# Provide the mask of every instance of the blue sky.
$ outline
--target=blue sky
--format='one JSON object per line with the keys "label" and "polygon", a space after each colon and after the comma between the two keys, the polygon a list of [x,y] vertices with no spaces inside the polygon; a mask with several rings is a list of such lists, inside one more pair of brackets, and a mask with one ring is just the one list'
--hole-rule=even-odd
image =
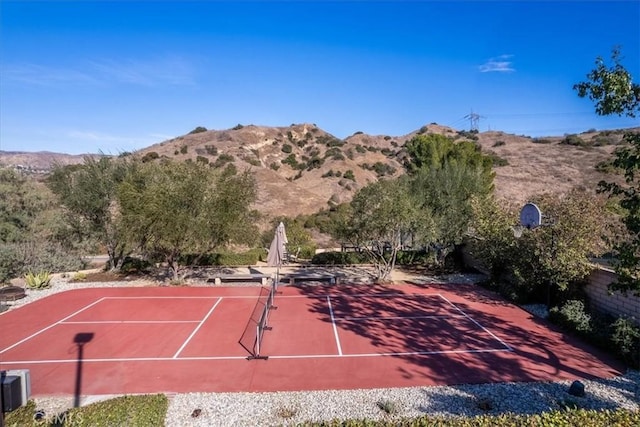
{"label": "blue sky", "polygon": [[239,123],[282,127],[308,121],[342,139],[356,132],[401,136],[432,122],[468,130],[468,113],[480,113],[479,129],[537,136],[578,133],[591,128],[604,129],[638,126],[639,119],[595,116],[592,102],[577,97],[572,84],[583,81],[599,55],[609,60],[613,46],[621,46],[624,66],[640,81],[640,1],[394,1],[317,2],[307,1],[192,1],[188,2],[154,1],[0,1],[0,151],[103,152],[113,154],[139,149],[203,126],[212,129],[228,129]]}

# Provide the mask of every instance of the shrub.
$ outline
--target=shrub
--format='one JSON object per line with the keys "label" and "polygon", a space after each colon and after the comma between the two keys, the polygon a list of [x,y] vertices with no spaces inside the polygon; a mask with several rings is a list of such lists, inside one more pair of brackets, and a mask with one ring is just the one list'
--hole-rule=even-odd
{"label": "shrub", "polygon": [[576,146],[584,147],[588,147],[593,146],[593,142],[590,141],[588,142],[584,140],[580,137],[579,136],[574,134],[572,134],[565,136],[565,137],[560,143],[562,144]]}
{"label": "shrub", "polygon": [[290,153],[292,153],[292,146],[289,144],[283,144],[281,151],[287,154]]}
{"label": "shrub", "polygon": [[222,153],[216,160],[212,165],[213,167],[218,168],[223,166],[230,162],[234,161],[234,157],[232,155]]}
{"label": "shrub", "polygon": [[623,317],[619,317],[611,326],[612,333],[611,336],[611,340],[617,349],[618,352],[625,362],[636,369],[640,368],[640,327],[637,327],[630,319]]}
{"label": "shrub", "polygon": [[276,163],[277,162],[273,162],[270,164],[270,168],[275,171],[278,171],[280,167],[281,166]]}
{"label": "shrub", "polygon": [[123,273],[141,273],[149,270],[152,265],[150,261],[143,259],[135,257],[126,257],[124,260],[120,271]]}
{"label": "shrub", "polygon": [[506,142],[503,140],[498,140],[494,142],[493,147],[498,147],[506,145]]}
{"label": "shrub", "polygon": [[579,300],[568,300],[561,308],[554,307],[550,310],[549,315],[550,320],[570,330],[574,330],[582,335],[587,335],[592,331],[591,324],[591,315],[585,311],[585,307],[583,302]]}
{"label": "shrub", "polygon": [[41,271],[37,273],[29,272],[24,275],[25,280],[27,288],[32,289],[45,289],[51,287],[51,274],[45,271]]}
{"label": "shrub", "polygon": [[365,263],[368,261],[365,254],[357,252],[323,252],[314,255],[311,260],[311,263],[317,265],[348,265]]}
{"label": "shrub", "polygon": [[345,172],[343,175],[344,178],[347,179],[351,180],[355,182],[356,180],[354,173],[350,168],[349,170],[345,171]]}
{"label": "shrub", "polygon": [[159,158],[160,157],[158,153],[154,151],[153,151],[145,154],[141,159],[142,162],[144,163],[152,161]]}
{"label": "shrub", "polygon": [[239,130],[243,128],[244,126],[242,124],[238,124],[231,129],[233,130]]}
{"label": "shrub", "polygon": [[87,274],[83,272],[77,272],[73,274],[72,281],[77,282],[81,282],[86,280],[87,276]]}
{"label": "shrub", "polygon": [[549,139],[541,138],[535,138],[531,140],[533,143],[542,144],[550,144],[553,142]]}
{"label": "shrub", "polygon": [[205,145],[204,148],[207,154],[214,156],[218,154],[218,151],[216,147],[212,145]]}
{"label": "shrub", "polygon": [[206,165],[207,164],[209,163],[209,159],[203,156],[198,155],[196,158],[196,162],[202,163]]}
{"label": "shrub", "polygon": [[183,154],[187,154],[188,150],[188,146],[187,145],[183,145],[180,149],[180,153]]}
{"label": "shrub", "polygon": [[190,134],[195,134],[205,132],[207,131],[207,128],[205,127],[199,126],[188,133]]}

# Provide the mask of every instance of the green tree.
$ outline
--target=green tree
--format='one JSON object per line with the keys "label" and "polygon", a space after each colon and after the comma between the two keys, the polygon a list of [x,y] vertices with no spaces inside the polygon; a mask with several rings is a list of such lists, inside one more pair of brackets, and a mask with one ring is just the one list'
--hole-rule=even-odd
{"label": "green tree", "polygon": [[82,165],[64,166],[55,166],[48,180],[49,187],[59,198],[67,214],[68,223],[79,240],[90,239],[96,239],[103,244],[109,257],[109,266],[111,270],[119,270],[126,256],[131,252],[131,248],[126,245],[126,241],[121,236],[122,232],[119,226],[119,207],[117,201],[117,189],[131,165],[123,158],[114,158],[103,156],[98,158],[86,156]]}
{"label": "green tree", "polygon": [[376,268],[376,279],[386,281],[395,266],[398,251],[400,250],[403,237],[415,230],[416,220],[415,210],[410,196],[407,182],[403,179],[377,181],[360,189],[354,196],[351,202],[349,210],[341,217],[341,223],[335,228],[336,237],[353,245],[361,247]]}
{"label": "green tree", "polygon": [[[627,238],[617,241],[615,247],[619,255],[614,263],[618,279],[610,285],[610,289],[640,295],[640,182],[636,174],[640,166],[640,132],[628,132],[623,136],[627,145],[615,151],[613,166],[624,171],[625,184],[602,181],[598,184],[599,191],[607,193],[620,201],[620,206],[625,210],[623,219],[627,232]],[[580,97],[589,97],[595,104],[596,113],[600,115],[624,115],[634,118],[640,111],[640,85],[633,82],[632,77],[621,63],[620,50],[614,47],[611,57],[613,65],[607,66],[602,58],[596,58],[596,66],[587,76],[587,81],[575,84],[574,88]]]}
{"label": "green tree", "polygon": [[65,271],[77,269],[81,266],[81,261],[67,242],[62,213],[55,197],[44,184],[29,176],[8,168],[0,168],[0,283],[21,275],[30,270]]}
{"label": "green tree", "polygon": [[587,76],[587,81],[578,83],[573,86],[579,97],[587,97],[595,103],[596,113],[600,115],[625,115],[633,117],[640,111],[640,84],[634,83],[631,75],[621,63],[621,53],[619,47],[614,47],[611,55],[612,65],[607,65],[602,57],[596,58],[595,67]]}
{"label": "green tree", "polygon": [[162,258],[169,268],[174,280],[180,279],[180,260],[187,254],[195,254],[194,264],[198,262],[198,258],[230,242],[250,242],[258,234],[253,224],[255,217],[249,206],[255,199],[256,193],[254,177],[247,172],[240,174],[225,174],[198,163],[188,163],[165,161],[157,163],[146,163],[132,170],[120,187],[118,193],[122,211],[122,222],[130,242],[146,253]]}
{"label": "green tree", "polygon": [[548,287],[552,284],[555,289],[564,291],[585,278],[593,268],[590,257],[600,255],[607,248],[606,239],[611,231],[612,224],[603,220],[606,209],[604,198],[583,190],[575,189],[564,195],[544,195],[533,197],[532,201],[540,207],[544,216],[543,226],[522,233],[520,238],[515,237],[511,226],[517,213],[507,211],[490,199],[473,199],[473,220],[471,251],[490,271],[496,282],[511,282],[503,287],[512,299],[527,303],[530,299],[544,300],[547,296]]}
{"label": "green tree", "polygon": [[483,155],[475,143],[468,141],[455,142],[449,138],[437,134],[417,135],[406,144],[410,160],[406,165],[410,178],[411,194],[420,213],[423,226],[420,238],[416,239],[426,246],[434,246],[437,250],[437,261],[443,262],[447,254],[451,252],[455,246],[461,242],[468,229],[471,216],[471,201],[473,196],[486,197],[492,193],[494,175],[491,158]]}

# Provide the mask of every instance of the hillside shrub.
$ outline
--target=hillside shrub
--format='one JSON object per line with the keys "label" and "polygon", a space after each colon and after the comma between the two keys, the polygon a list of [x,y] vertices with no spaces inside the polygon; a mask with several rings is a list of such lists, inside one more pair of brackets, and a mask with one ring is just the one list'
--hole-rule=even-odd
{"label": "hillside shrub", "polygon": [[226,164],[234,161],[234,159],[233,155],[222,153],[224,154],[220,154],[214,163],[212,163],[212,167],[219,168],[225,166]]}
{"label": "hillside shrub", "polygon": [[202,133],[207,131],[207,128],[205,127],[199,126],[189,132],[189,134],[193,134]]}
{"label": "hillside shrub", "polygon": [[533,143],[540,144],[551,144],[552,142],[552,140],[543,138],[533,138],[532,141]]}
{"label": "hillside shrub", "polygon": [[287,154],[292,153],[292,145],[284,143],[281,149],[281,151]]}
{"label": "hillside shrub", "polygon": [[506,142],[503,140],[498,140],[494,142],[493,147],[498,147],[506,145]]}
{"label": "hillside shrub", "polygon": [[218,151],[216,147],[212,145],[205,145],[204,148],[206,153],[211,156],[216,156],[218,153]]}
{"label": "hillside shrub", "polygon": [[196,162],[202,163],[205,164],[205,165],[209,163],[209,159],[203,156],[199,155],[196,158]]}
{"label": "hillside shrub", "polygon": [[154,151],[153,151],[146,153],[141,159],[141,161],[144,163],[152,161],[159,158],[160,157],[158,153]]}
{"label": "hillside shrub", "polygon": [[351,180],[355,182],[356,180],[354,173],[350,168],[349,170],[345,171],[343,175],[344,178],[347,179]]}
{"label": "hillside shrub", "polygon": [[560,144],[575,146],[584,147],[589,147],[593,146],[593,142],[590,141],[586,141],[579,136],[574,134],[569,134],[571,135],[566,135],[560,142]]}
{"label": "hillside shrub", "polygon": [[233,130],[239,130],[244,128],[245,127],[241,124],[238,124],[231,129]]}
{"label": "hillside shrub", "polygon": [[272,162],[269,167],[273,170],[276,171],[278,171],[280,167],[280,165],[275,162]]}

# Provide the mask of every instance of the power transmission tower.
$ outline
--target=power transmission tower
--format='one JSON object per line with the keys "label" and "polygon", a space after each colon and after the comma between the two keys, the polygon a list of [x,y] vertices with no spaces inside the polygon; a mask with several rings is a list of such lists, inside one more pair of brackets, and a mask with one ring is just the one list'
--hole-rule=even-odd
{"label": "power transmission tower", "polygon": [[478,114],[471,111],[471,113],[465,116],[464,117],[464,118],[469,120],[470,122],[470,131],[475,132],[473,131],[477,132],[479,129],[479,122],[480,118],[487,118],[484,116],[482,116]]}

